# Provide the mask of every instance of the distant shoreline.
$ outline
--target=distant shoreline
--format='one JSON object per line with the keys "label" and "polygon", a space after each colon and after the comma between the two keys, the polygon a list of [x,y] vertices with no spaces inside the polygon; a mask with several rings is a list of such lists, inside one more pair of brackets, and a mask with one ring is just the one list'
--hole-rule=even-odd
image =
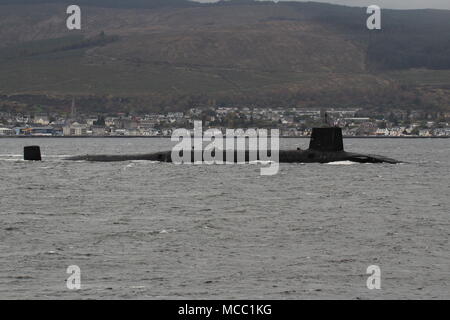
{"label": "distant shoreline", "polygon": [[[129,138],[134,139],[140,138],[151,139],[170,139],[170,136],[0,136],[0,139],[37,139],[41,138],[48,139],[95,139],[105,139],[109,138],[118,139],[125,139]],[[344,136],[343,139],[449,139],[450,136],[432,136],[428,137],[416,136]],[[297,137],[289,136],[280,136],[280,138],[287,139],[310,139],[310,136],[301,136]]]}

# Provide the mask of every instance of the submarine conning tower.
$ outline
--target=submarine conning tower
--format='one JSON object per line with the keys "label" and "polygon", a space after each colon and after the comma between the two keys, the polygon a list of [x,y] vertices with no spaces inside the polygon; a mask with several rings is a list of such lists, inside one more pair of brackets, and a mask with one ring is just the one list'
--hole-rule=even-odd
{"label": "submarine conning tower", "polygon": [[325,127],[323,128],[313,128],[310,143],[309,150],[319,151],[324,152],[337,152],[344,151],[343,140],[342,129],[338,127]]}

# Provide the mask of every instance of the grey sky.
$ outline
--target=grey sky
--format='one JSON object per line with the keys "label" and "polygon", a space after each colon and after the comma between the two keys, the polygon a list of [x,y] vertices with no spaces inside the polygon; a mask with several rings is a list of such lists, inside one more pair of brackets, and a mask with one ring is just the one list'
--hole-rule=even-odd
{"label": "grey sky", "polygon": [[[400,9],[420,9],[427,8],[442,9],[446,9],[450,10],[450,0],[313,0],[319,2],[323,2],[339,4],[353,6],[359,6],[378,5],[383,8]],[[214,0],[194,0],[200,2],[217,2]],[[290,0],[293,1],[305,1],[303,0]]]}

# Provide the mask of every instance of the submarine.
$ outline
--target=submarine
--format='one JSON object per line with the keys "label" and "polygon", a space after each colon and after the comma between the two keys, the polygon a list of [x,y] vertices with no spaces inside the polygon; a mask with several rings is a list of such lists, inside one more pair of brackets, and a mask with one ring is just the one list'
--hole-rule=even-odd
{"label": "submarine", "polygon": [[[386,157],[377,155],[363,154],[348,152],[344,151],[342,129],[338,127],[313,128],[309,148],[310,149],[304,150],[299,149],[295,150],[279,150],[279,163],[326,163],[342,161],[348,161],[360,163],[380,163],[397,164],[402,162],[400,161]],[[172,151],[159,152],[146,154],[120,155],[85,155],[66,158],[66,160],[79,161],[102,162],[115,162],[122,161],[143,160],[165,162],[172,163]],[[226,151],[222,150],[217,152],[223,152],[222,159],[226,159],[227,162],[232,162],[237,163],[243,160],[239,155],[237,151],[234,152],[234,158],[230,160],[227,156]],[[191,162],[193,163],[195,159],[203,159],[203,151],[199,158],[195,157],[195,153],[200,151],[191,150]],[[245,152],[245,163],[250,161],[250,153],[247,149]],[[211,152],[212,156],[215,157],[216,150]],[[257,160],[261,160],[257,151]],[[267,152],[270,157],[270,150]],[[190,155],[186,155],[188,159]]]}

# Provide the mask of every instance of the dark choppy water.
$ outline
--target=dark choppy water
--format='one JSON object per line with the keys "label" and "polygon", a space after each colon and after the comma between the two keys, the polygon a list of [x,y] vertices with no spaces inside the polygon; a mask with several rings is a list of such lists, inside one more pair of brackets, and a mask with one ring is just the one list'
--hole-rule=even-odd
{"label": "dark choppy water", "polygon": [[[239,298],[268,299],[369,298],[450,298],[449,214],[450,202],[450,140],[356,139],[346,141],[347,151],[370,152],[410,161],[403,165],[345,164],[282,165],[277,176],[259,176],[259,165],[199,166],[144,162],[102,163],[66,162],[60,156],[90,153],[135,153],[170,149],[170,141],[163,139],[0,139],[0,298],[121,298],[152,299],[181,298],[198,299]],[[371,264],[380,265],[382,273],[382,290],[369,291],[366,286],[366,268]],[[46,156],[43,163],[25,163],[21,159],[23,145],[39,144]],[[82,273],[82,291],[71,291],[66,288],[66,267],[78,264]],[[289,139],[281,141],[284,147],[306,146],[308,139]]]}

